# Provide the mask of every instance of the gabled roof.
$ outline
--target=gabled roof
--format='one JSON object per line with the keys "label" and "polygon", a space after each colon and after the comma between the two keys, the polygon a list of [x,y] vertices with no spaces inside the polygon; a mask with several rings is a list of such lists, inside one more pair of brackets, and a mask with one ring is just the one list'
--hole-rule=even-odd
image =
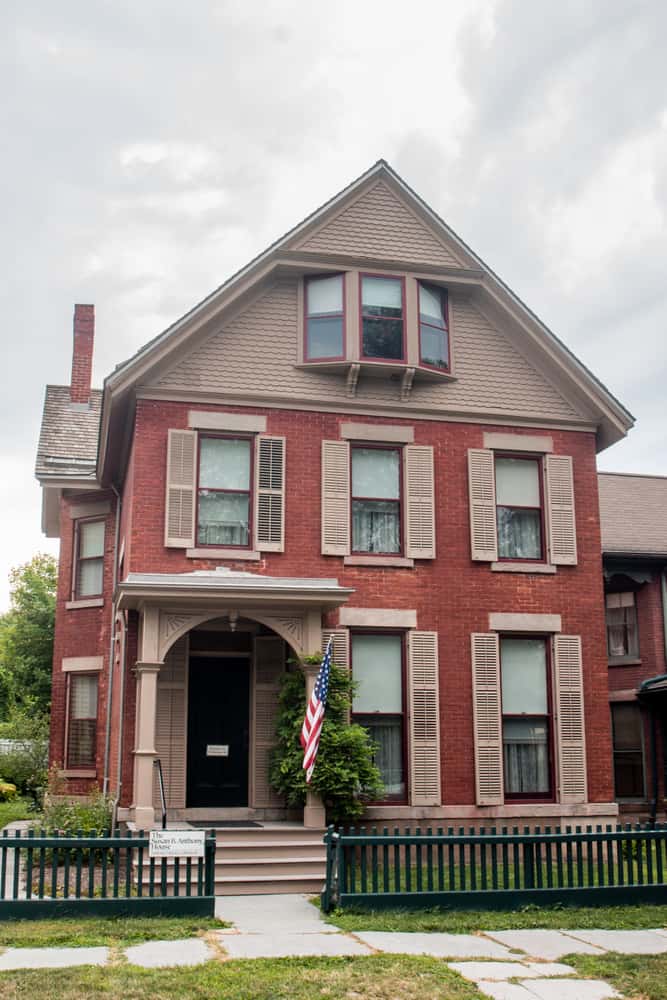
{"label": "gabled roof", "polygon": [[89,477],[95,479],[101,407],[103,394],[101,390],[91,390],[90,406],[71,402],[69,386],[47,385],[35,470],[35,474],[40,481],[74,478],[78,480]]}
{"label": "gabled roof", "polygon": [[599,488],[602,544],[603,554],[610,555],[641,556],[657,558],[667,558],[667,477],[603,472],[598,476]]}

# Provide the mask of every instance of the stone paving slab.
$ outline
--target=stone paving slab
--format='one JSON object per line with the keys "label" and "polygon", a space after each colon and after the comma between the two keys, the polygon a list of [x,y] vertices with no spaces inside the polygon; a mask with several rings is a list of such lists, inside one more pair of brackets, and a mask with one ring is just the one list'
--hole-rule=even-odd
{"label": "stone paving slab", "polygon": [[377,950],[395,954],[427,955],[442,958],[492,958],[512,960],[514,957],[509,950],[496,942],[483,937],[466,934],[431,933],[403,932],[355,931],[355,937]]}
{"label": "stone paving slab", "polygon": [[0,955],[0,971],[30,968],[63,968],[86,965],[104,965],[108,962],[109,951],[108,947],[77,947],[73,948],[10,948],[4,954]]}
{"label": "stone paving slab", "polygon": [[625,954],[658,954],[667,952],[667,937],[652,930],[573,930],[566,932],[567,935],[607,951],[613,951]]}
{"label": "stone paving slab", "polygon": [[483,962],[476,962],[449,962],[448,966],[465,978],[475,982],[494,981],[518,978],[542,978],[552,976],[564,976],[575,974],[576,970],[569,966],[558,963],[523,963],[519,961],[497,962],[493,961]]}
{"label": "stone paving slab", "polygon": [[157,968],[175,966],[192,966],[204,963],[215,957],[214,952],[201,937],[177,940],[163,941],[150,941],[124,949],[128,961],[132,964],[146,968]]}
{"label": "stone paving slab", "polygon": [[493,982],[481,982],[478,986],[479,991],[485,996],[492,998],[492,1000],[535,1000],[535,995],[522,986],[505,982],[491,983]]}
{"label": "stone paving slab", "polygon": [[550,960],[556,960],[567,954],[602,954],[604,949],[574,938],[562,931],[547,929],[526,929],[524,930],[498,931],[490,931],[484,932],[486,936],[501,943],[509,948],[523,951],[532,957]]}
{"label": "stone paving slab", "polygon": [[272,934],[278,927],[285,933],[296,934],[325,933],[337,934],[339,929],[332,925],[325,923],[319,910],[309,902],[309,896],[297,894],[269,894],[263,895],[220,896],[215,899],[215,916],[233,923],[240,932]]}
{"label": "stone paving slab", "polygon": [[250,934],[228,935],[220,933],[218,939],[221,946],[231,958],[258,958],[324,956],[355,956],[371,954],[371,950],[353,938],[340,934]]}
{"label": "stone paving slab", "polygon": [[608,1000],[622,996],[615,989],[605,982],[598,980],[551,979],[531,980],[519,984],[525,987],[529,997],[536,997],[540,1000]]}

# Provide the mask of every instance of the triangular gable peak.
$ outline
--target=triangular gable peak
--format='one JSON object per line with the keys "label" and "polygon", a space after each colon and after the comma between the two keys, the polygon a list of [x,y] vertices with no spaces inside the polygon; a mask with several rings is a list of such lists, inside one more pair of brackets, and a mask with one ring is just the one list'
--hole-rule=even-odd
{"label": "triangular gable peak", "polygon": [[384,260],[417,262],[431,266],[463,268],[467,266],[461,255],[447,242],[408,205],[406,198],[384,179],[379,178],[358,194],[351,203],[347,202],[332,216],[290,242],[289,249],[346,256],[355,255]]}

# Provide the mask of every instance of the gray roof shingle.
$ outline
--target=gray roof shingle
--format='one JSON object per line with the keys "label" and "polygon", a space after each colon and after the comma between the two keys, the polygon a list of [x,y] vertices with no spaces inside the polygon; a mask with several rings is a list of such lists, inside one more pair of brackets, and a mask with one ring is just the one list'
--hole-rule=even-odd
{"label": "gray roof shingle", "polygon": [[37,478],[55,477],[60,478],[83,478],[94,477],[97,455],[102,396],[102,390],[91,390],[90,407],[84,408],[71,402],[69,386],[47,385],[35,470]]}
{"label": "gray roof shingle", "polygon": [[667,477],[612,473],[600,473],[598,477],[603,553],[608,554],[634,554],[650,556],[667,556]]}

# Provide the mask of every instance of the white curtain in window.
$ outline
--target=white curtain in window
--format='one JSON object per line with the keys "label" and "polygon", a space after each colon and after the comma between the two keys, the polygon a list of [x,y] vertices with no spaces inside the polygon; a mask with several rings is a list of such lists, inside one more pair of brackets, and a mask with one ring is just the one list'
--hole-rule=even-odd
{"label": "white curtain in window", "polygon": [[248,490],[250,482],[250,441],[241,439],[201,438],[199,481],[200,487],[233,490]]}
{"label": "white curtain in window", "polygon": [[400,494],[399,476],[400,460],[398,450],[384,448],[352,448],[352,497],[367,497],[387,499],[398,499]]}
{"label": "white curtain in window", "polygon": [[541,554],[541,527],[540,514],[538,510],[523,510],[515,508],[497,507],[498,548],[499,557],[519,559],[539,559]]}
{"label": "white curtain in window", "polygon": [[402,307],[402,284],[400,280],[368,277],[363,277],[362,282],[362,294],[364,306],[387,308],[400,311]]}
{"label": "white curtain in window", "polygon": [[95,522],[84,522],[80,523],[79,528],[80,537],[79,544],[79,557],[83,558],[102,557],[104,550],[104,530],[105,526],[103,521],[97,521]]}
{"label": "white curtain in window", "polygon": [[546,723],[527,720],[505,720],[503,725],[504,747],[505,785],[507,794],[532,793],[547,793],[549,789],[549,769],[547,735]]}
{"label": "white curtain in window", "polygon": [[308,281],[307,292],[308,316],[343,312],[343,283],[341,275]]}
{"label": "white curtain in window", "polygon": [[362,720],[362,724],[367,728],[372,739],[377,745],[375,756],[375,762],[380,771],[385,789],[385,797],[403,798],[405,791],[405,787],[403,771],[403,758],[402,719],[379,718]]}

